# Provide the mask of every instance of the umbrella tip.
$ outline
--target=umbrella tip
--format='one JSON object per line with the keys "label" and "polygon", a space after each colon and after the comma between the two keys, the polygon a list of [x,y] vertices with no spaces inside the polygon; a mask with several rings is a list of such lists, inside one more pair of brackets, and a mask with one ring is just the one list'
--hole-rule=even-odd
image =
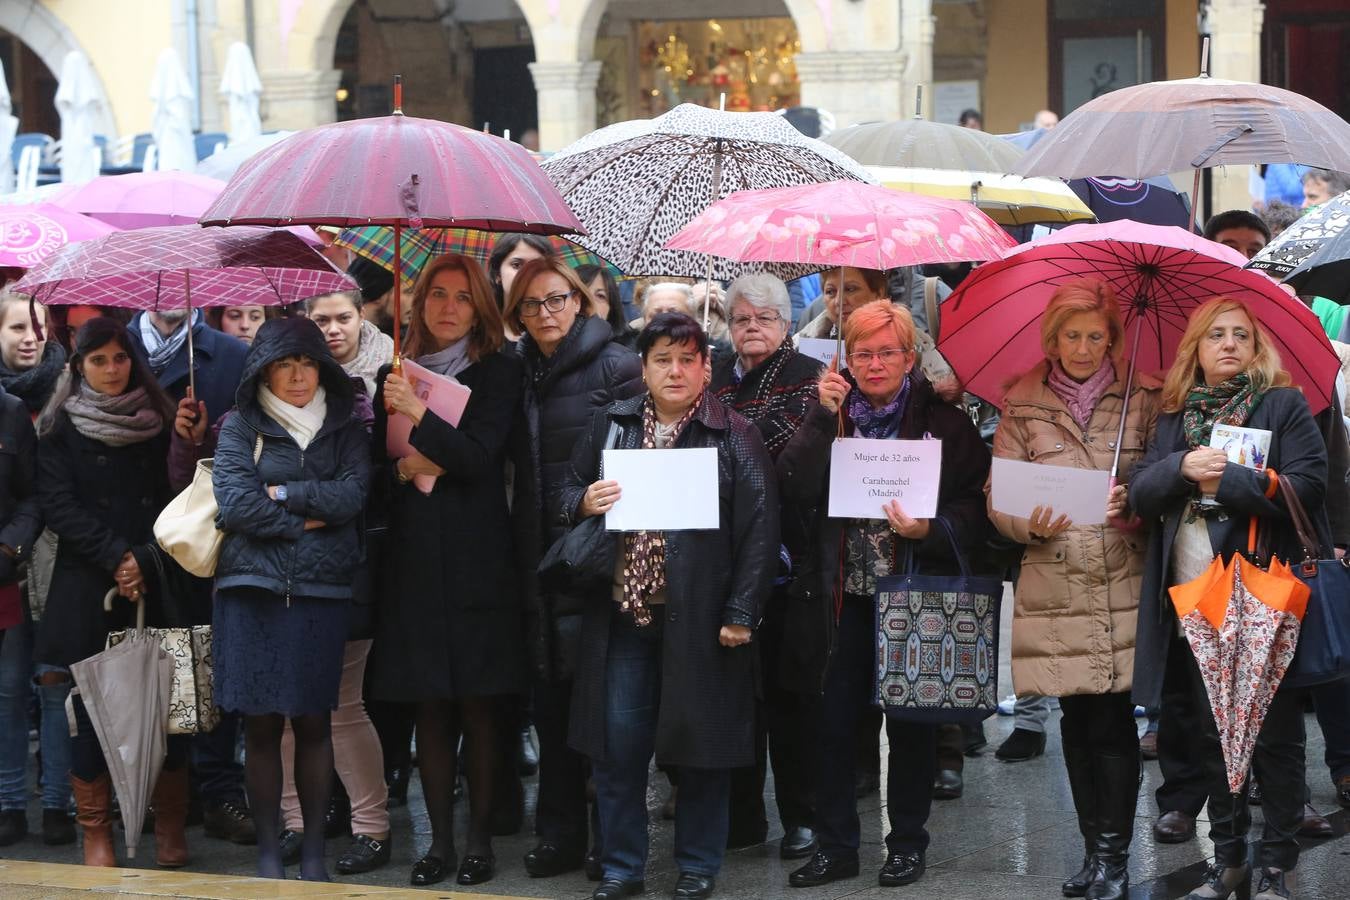
{"label": "umbrella tip", "polygon": [[393,77],[393,115],[401,116],[404,114],[402,108],[402,76],[396,73]]}
{"label": "umbrella tip", "polygon": [[1200,68],[1200,78],[1209,78],[1210,36],[1205,36],[1202,41],[1202,50]]}

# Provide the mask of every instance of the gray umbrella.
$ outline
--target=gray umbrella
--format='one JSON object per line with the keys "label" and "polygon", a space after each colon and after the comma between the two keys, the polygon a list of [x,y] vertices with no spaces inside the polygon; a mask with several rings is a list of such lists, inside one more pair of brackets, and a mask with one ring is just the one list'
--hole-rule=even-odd
{"label": "gray umbrella", "polygon": [[1000,137],[974,129],[934,122],[916,117],[901,121],[856,125],[833,132],[823,140],[864,165],[964,170],[1009,173],[1021,155],[1021,149]]}
{"label": "gray umbrella", "polygon": [[1283,279],[1308,262],[1329,241],[1345,233],[1350,225],[1350,192],[1345,192],[1305,214],[1286,229],[1251,260],[1247,267],[1267,272],[1272,277]]}
{"label": "gray umbrella", "polygon": [[573,239],[629,275],[682,276],[728,280],[748,271],[769,271],[787,280],[816,271],[818,267],[763,263],[739,263],[698,253],[662,249],[671,237],[714,202],[735,191],[775,188],[840,180],[875,181],[858,163],[824,143],[800,134],[784,117],[770,113],[724,112],[684,103],[654,119],[622,122],[597,130],[550,157],[542,166],[588,232]]}

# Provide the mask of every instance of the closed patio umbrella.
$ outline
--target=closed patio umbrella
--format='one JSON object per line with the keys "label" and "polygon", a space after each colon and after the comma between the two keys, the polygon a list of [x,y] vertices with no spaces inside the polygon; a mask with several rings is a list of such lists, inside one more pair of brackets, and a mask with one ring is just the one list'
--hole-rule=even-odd
{"label": "closed patio umbrella", "polygon": [[103,102],[91,65],[83,53],[71,50],[64,58],[55,99],[55,104],[61,119],[61,137],[62,151],[60,164],[61,180],[68,183],[83,183],[98,177],[100,164],[96,151],[94,137],[96,120],[102,112]]}
{"label": "closed patio umbrella", "polygon": [[218,92],[228,104],[229,118],[228,136],[230,145],[250,141],[262,133],[259,111],[259,101],[262,90],[261,81],[248,45],[241,42],[236,42],[230,45]]}
{"label": "closed patio umbrella", "polygon": [[195,95],[176,51],[170,47],[160,52],[150,90],[150,96],[154,104],[152,127],[156,150],[156,168],[163,171],[192,171],[197,164],[192,125],[192,111]]}

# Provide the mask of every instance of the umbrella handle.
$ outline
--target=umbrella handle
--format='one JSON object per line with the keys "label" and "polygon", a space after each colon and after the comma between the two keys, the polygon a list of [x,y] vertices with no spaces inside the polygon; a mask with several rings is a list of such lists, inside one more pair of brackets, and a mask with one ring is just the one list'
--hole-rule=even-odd
{"label": "umbrella handle", "polygon": [[[1131,532],[1138,531],[1143,525],[1143,519],[1137,515],[1133,515],[1127,519],[1113,517],[1108,519],[1108,523],[1115,528],[1123,532]],[[1118,480],[1115,476],[1111,476],[1109,483],[1109,490],[1113,490],[1118,484]]]}
{"label": "umbrella handle", "polygon": [[[143,632],[145,629],[145,599],[143,595],[139,600],[135,601],[136,611],[136,623],[135,627],[138,632]],[[111,612],[114,598],[119,596],[116,586],[106,592],[103,602],[103,607],[105,612]]]}

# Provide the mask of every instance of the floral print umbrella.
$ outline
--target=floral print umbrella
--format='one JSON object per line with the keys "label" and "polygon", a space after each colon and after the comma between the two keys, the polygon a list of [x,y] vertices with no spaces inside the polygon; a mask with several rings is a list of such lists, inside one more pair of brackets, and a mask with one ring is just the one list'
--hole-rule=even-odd
{"label": "floral print umbrella", "polygon": [[1239,794],[1248,775],[1258,735],[1268,709],[1294,657],[1303,616],[1311,590],[1277,559],[1266,572],[1237,553],[1225,565],[1219,556],[1200,577],[1169,589],[1173,604],[1201,672],[1216,723],[1231,793]]}

